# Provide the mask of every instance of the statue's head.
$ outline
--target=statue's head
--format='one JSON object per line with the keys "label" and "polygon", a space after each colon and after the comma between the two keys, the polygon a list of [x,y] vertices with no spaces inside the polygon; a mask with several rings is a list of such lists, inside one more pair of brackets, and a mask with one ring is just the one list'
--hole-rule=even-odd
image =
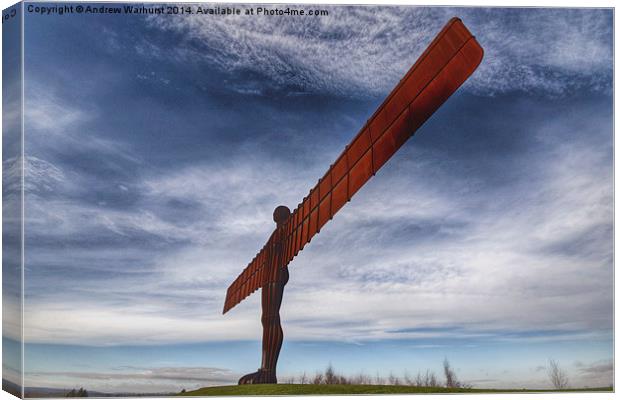
{"label": "statue's head", "polygon": [[273,213],[273,217],[274,221],[279,226],[285,222],[290,215],[290,209],[285,206],[281,205],[277,207],[276,207]]}

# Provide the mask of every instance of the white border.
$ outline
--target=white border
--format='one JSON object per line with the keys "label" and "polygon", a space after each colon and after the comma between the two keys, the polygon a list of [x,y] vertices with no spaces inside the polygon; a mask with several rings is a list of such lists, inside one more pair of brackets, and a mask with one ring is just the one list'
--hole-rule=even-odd
{"label": "white border", "polygon": [[[300,4],[385,5],[454,6],[483,7],[560,7],[583,8],[614,8],[614,74],[613,78],[614,92],[614,190],[617,185],[618,174],[616,174],[615,153],[616,146],[615,125],[615,116],[618,111],[617,93],[615,89],[615,56],[620,36],[615,29],[615,2],[607,0],[593,0],[580,2],[573,0],[567,0],[563,1],[553,0],[538,1],[534,0],[522,0],[517,3],[513,1],[469,0],[452,1],[438,0],[431,2],[427,1],[407,0],[370,1],[366,0],[295,0],[290,2],[257,0],[246,1],[242,0],[227,0],[226,3],[245,3],[264,4],[283,3]],[[615,393],[550,393],[534,394],[464,394],[460,395],[472,399],[494,400],[499,399],[531,399],[538,398],[553,399],[557,398],[566,399],[595,399],[616,398]],[[377,399],[408,398],[423,396],[422,399],[439,399],[456,394],[439,394],[437,395],[406,395],[372,396]],[[618,300],[615,295],[618,279],[614,269],[614,366],[618,356],[618,350],[615,345],[616,337],[615,323]],[[24,61],[22,53],[22,163],[24,148],[24,112]],[[24,271],[22,267],[22,383],[23,381],[24,352],[23,343]],[[615,229],[618,221],[615,212],[617,199],[614,191],[614,251],[618,244]],[[302,398],[321,399],[326,399],[326,396],[282,396],[278,398],[297,400]],[[22,175],[22,266],[24,261],[23,220],[24,216],[23,197],[23,172]],[[4,9],[16,3],[10,0],[0,0],[0,7]],[[180,1],[150,0],[136,3],[171,3]],[[15,399],[15,397],[5,392],[0,392],[0,400],[9,399]],[[337,396],[341,399],[354,400],[361,396]],[[23,16],[24,9],[22,6],[22,50],[23,44],[24,21]],[[226,400],[245,399],[249,397],[226,397]],[[617,382],[617,372],[614,367],[614,384]],[[107,1],[111,2],[126,3],[129,1]],[[215,3],[212,1],[205,1],[205,3]],[[0,277],[0,292],[1,290],[1,275]],[[2,81],[0,73],[0,86]],[[0,101],[0,113],[2,107]]]}

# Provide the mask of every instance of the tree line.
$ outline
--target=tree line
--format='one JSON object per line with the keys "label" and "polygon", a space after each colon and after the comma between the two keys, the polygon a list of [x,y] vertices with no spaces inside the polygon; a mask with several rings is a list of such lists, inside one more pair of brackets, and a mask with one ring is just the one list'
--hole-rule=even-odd
{"label": "tree line", "polygon": [[324,384],[357,385],[401,385],[421,387],[437,387],[444,386],[448,388],[470,388],[472,386],[457,379],[457,375],[446,358],[443,364],[443,379],[441,379],[432,371],[427,369],[425,372],[419,372],[415,375],[411,375],[407,373],[402,376],[398,376],[392,373],[385,377],[378,374],[374,376],[362,373],[351,376],[346,376],[337,372],[331,364],[326,367],[325,371],[319,371],[312,375],[308,375],[305,371],[301,376],[284,378],[283,383],[294,384],[313,384],[317,385]]}

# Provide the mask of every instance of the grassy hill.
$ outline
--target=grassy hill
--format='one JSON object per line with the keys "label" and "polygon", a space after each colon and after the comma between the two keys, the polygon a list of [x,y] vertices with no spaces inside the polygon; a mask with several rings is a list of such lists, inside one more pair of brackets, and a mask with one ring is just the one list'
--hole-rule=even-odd
{"label": "grassy hill", "polygon": [[[467,393],[528,392],[545,392],[538,390],[504,390],[482,389],[450,389],[442,387],[427,387],[384,385],[331,385],[323,384],[319,385],[307,384],[264,384],[260,385],[245,385],[225,386],[207,387],[179,394],[185,396],[236,396],[259,395],[331,395],[354,394],[402,394],[425,393],[452,393],[456,392]],[[612,387],[602,388],[574,389],[566,391],[612,391]]]}

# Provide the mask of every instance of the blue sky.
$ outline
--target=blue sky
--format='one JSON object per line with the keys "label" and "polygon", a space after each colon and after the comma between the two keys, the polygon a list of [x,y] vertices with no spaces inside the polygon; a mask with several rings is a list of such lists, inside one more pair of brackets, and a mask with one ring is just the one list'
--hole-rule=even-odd
{"label": "blue sky", "polygon": [[476,73],[352,200],[290,265],[291,276],[282,308],[285,337],[279,377],[321,370],[330,362],[341,372],[389,375],[439,369],[447,356],[462,379],[480,387],[548,387],[545,368],[548,358],[558,359],[576,386],[608,385],[612,378],[612,195],[612,14],[610,10],[365,7],[327,7],[331,16],[319,18],[169,17],[115,16],[27,16],[25,27],[26,119],[26,386],[80,386],[103,391],[160,391],[232,382],[259,366],[259,296],[252,296],[225,316],[220,315],[226,289],[274,229],[270,214],[279,203],[295,207],[450,17],[459,15],[485,48],[485,59]]}

